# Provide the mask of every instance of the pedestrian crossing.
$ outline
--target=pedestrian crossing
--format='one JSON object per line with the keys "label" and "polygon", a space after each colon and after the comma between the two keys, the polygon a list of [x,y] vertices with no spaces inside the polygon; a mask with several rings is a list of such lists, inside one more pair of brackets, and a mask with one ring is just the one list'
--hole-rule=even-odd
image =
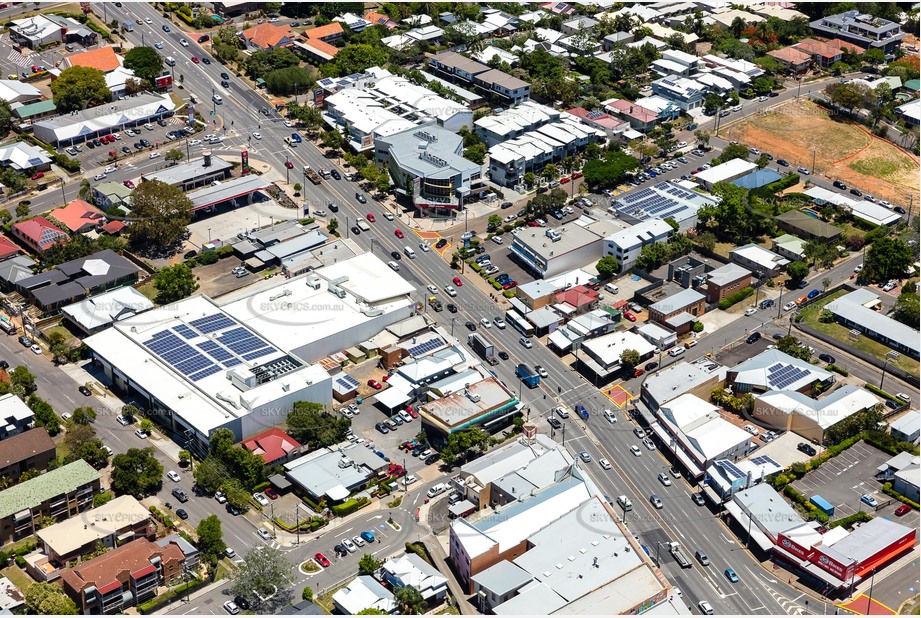
{"label": "pedestrian crossing", "polygon": [[24,68],[28,68],[32,66],[32,61],[27,57],[18,52],[14,49],[11,49],[8,58],[12,63]]}

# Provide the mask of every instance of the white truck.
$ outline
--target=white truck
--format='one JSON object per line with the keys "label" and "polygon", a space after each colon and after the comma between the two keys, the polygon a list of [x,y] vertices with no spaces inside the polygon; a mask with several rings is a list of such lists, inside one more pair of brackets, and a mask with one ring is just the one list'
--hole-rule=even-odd
{"label": "white truck", "polygon": [[680,546],[678,542],[669,542],[669,551],[681,567],[682,568],[691,568],[692,564],[685,555],[681,552]]}
{"label": "white truck", "polygon": [[617,502],[621,507],[625,511],[631,511],[633,507],[632,502],[626,495],[622,495],[617,497]]}
{"label": "white truck", "polygon": [[356,225],[363,231],[370,231],[371,227],[363,217],[359,217],[356,221]]}

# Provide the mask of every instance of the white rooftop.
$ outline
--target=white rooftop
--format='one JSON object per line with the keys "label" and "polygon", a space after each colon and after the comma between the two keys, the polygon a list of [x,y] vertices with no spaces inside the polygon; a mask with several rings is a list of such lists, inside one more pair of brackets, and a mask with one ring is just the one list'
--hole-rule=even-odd
{"label": "white rooftop", "polygon": [[847,385],[820,399],[812,399],[796,391],[787,390],[771,391],[757,396],[756,399],[786,413],[797,413],[810,419],[824,430],[856,413],[869,408],[880,403],[879,399],[869,392],[855,385]]}
{"label": "white rooftop", "polygon": [[695,177],[699,183],[715,184],[729,179],[733,179],[757,169],[757,164],[740,158],[735,158],[700,172]]}
{"label": "white rooftop", "polygon": [[624,331],[617,331],[583,342],[583,348],[587,350],[607,367],[618,364],[621,354],[628,349],[636,350],[641,357],[655,352],[656,347],[641,336],[635,333]]}
{"label": "white rooftop", "polygon": [[132,496],[124,495],[113,499],[104,505],[84,512],[78,517],[74,517],[40,530],[35,534],[59,556],[66,556],[92,542],[106,538],[133,524],[150,518],[150,511]]}

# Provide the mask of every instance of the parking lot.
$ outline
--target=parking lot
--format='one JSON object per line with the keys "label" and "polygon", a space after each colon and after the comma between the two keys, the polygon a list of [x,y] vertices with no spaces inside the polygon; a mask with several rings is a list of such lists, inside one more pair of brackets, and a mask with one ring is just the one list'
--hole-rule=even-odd
{"label": "parking lot", "polygon": [[164,119],[114,133],[107,139],[108,143],[103,143],[103,138],[58,148],[69,156],[80,160],[84,169],[92,169],[98,167],[105,167],[112,158],[112,151],[116,156],[116,161],[122,164],[134,159],[152,156],[154,152],[161,156],[168,150],[174,147],[180,148],[186,154],[184,139],[170,139],[166,134],[180,129],[186,125],[182,117],[173,116]]}
{"label": "parking lot", "polygon": [[[829,460],[819,468],[808,473],[792,485],[807,498],[819,494],[835,507],[835,513],[832,518],[836,519],[853,514],[859,509],[864,511],[875,512],[873,508],[859,501],[861,494],[870,493],[881,505],[891,499],[879,490],[880,484],[875,479],[876,469],[892,456],[863,442],[859,442],[836,457]],[[901,520],[891,515],[900,502],[879,509],[875,514]]]}

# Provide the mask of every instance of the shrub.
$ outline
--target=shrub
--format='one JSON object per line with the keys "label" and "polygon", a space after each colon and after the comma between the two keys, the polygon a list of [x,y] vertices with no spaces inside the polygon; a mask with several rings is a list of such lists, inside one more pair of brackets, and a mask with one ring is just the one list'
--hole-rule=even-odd
{"label": "shrub", "polygon": [[471,268],[477,273],[481,272],[482,268],[480,265],[475,262],[469,262],[468,265]]}
{"label": "shrub", "polygon": [[21,556],[17,555],[15,559],[15,561],[16,565],[20,568],[25,568],[26,564],[26,561],[24,557],[25,556]]}
{"label": "shrub", "polygon": [[839,374],[846,377],[850,374],[848,371],[842,368],[835,365],[827,365],[826,368],[828,370]]}
{"label": "shrub", "polygon": [[697,321],[693,323],[692,329],[694,333],[698,333],[703,332],[705,327],[703,323],[699,321]]}
{"label": "shrub", "polygon": [[221,259],[232,256],[234,252],[233,246],[229,245],[224,245],[215,250],[219,258]]}
{"label": "shrub", "polygon": [[892,489],[892,484],[888,482],[882,486],[882,491],[888,495],[910,506],[916,510],[921,510],[921,505],[911,500],[905,496]]}
{"label": "shrub", "polygon": [[491,284],[494,289],[498,291],[502,291],[502,285],[497,282],[493,279]]}
{"label": "shrub", "polygon": [[898,440],[888,433],[880,431],[871,431],[865,431],[864,437],[865,441],[869,444],[892,455],[896,455],[902,452],[909,452],[915,455],[919,454],[919,448],[911,443]]}
{"label": "shrub", "polygon": [[871,384],[865,383],[865,388],[871,392],[881,397],[892,400],[897,400],[897,398],[891,394]]}
{"label": "shrub", "polygon": [[271,485],[269,482],[263,482],[253,487],[252,491],[254,493],[262,491],[267,488]]}
{"label": "shrub", "polygon": [[201,265],[210,265],[216,263],[220,259],[217,250],[205,250],[195,258],[196,262]]}
{"label": "shrub", "polygon": [[371,503],[368,498],[363,497],[358,499],[351,498],[341,504],[330,507],[334,515],[338,517],[343,517],[355,512]]}
{"label": "shrub", "polygon": [[743,300],[749,296],[754,292],[754,288],[750,286],[718,302],[718,309],[725,310]]}
{"label": "shrub", "polygon": [[849,527],[854,523],[859,521],[864,522],[870,521],[873,517],[868,513],[864,511],[859,511],[851,515],[829,522],[828,526],[829,528],[842,527]]}

